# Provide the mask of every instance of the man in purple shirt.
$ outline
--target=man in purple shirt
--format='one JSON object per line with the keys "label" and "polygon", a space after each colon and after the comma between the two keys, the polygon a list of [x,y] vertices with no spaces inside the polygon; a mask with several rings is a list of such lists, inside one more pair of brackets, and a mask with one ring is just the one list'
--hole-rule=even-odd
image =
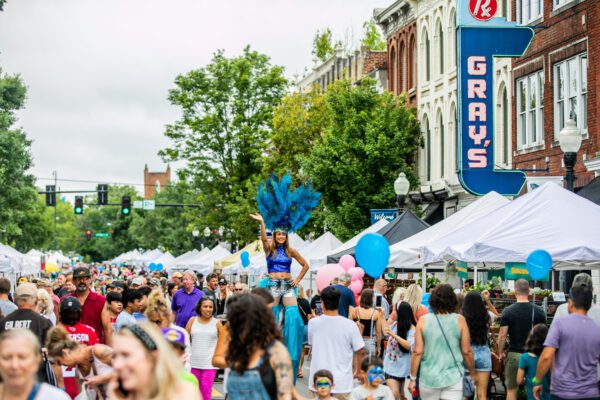
{"label": "man in purple shirt", "polygon": [[590,287],[583,285],[572,287],[568,306],[569,315],[554,320],[551,326],[544,344],[545,347],[540,357],[535,377],[533,381],[534,386],[533,391],[536,398],[541,394],[542,388],[541,384],[542,380],[553,364],[551,390],[551,400],[573,399],[584,400],[600,399],[600,393],[597,381],[597,368],[600,361],[600,326],[586,315],[592,304],[592,291]]}
{"label": "man in purple shirt", "polygon": [[195,287],[195,272],[187,270],[183,273],[182,280],[182,288],[177,291],[173,297],[171,308],[174,313],[176,325],[185,329],[186,325],[190,318],[197,316],[195,309],[196,303],[205,295],[202,291]]}

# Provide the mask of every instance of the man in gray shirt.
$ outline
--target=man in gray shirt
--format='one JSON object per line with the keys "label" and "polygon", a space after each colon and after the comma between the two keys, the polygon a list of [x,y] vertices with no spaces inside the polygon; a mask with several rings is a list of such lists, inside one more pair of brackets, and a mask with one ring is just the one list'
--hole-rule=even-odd
{"label": "man in gray shirt", "polygon": [[11,288],[11,282],[6,278],[2,277],[0,280],[0,310],[2,314],[2,318],[10,314],[18,308],[14,303],[10,301],[8,296],[10,292]]}

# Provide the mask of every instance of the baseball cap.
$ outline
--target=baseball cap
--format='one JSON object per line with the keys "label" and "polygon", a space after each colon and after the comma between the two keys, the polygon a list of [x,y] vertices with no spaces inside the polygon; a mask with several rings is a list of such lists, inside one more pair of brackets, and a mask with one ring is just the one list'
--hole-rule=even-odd
{"label": "baseball cap", "polygon": [[124,283],[121,281],[117,280],[113,280],[108,286],[108,287],[113,288],[120,288],[124,289],[125,287]]}
{"label": "baseball cap", "polygon": [[49,280],[45,279],[40,279],[35,282],[38,288],[52,288],[53,286],[53,285]]}
{"label": "baseball cap", "polygon": [[84,267],[77,267],[79,268],[75,268],[73,272],[73,279],[77,279],[81,277],[90,277],[91,275],[91,273],[89,269]]}
{"label": "baseball cap", "polygon": [[163,328],[161,331],[164,338],[166,340],[170,343],[177,345],[182,347],[180,348],[185,348],[185,338],[184,334],[180,331],[174,328],[170,327],[166,328]]}
{"label": "baseball cap", "polygon": [[142,277],[137,277],[133,279],[131,283],[132,286],[142,286],[144,285],[144,281]]}
{"label": "baseball cap", "polygon": [[222,278],[220,280],[219,278],[218,284],[221,285],[227,285],[227,283],[228,283],[226,279]]}
{"label": "baseball cap", "polygon": [[17,298],[28,297],[37,297],[37,293],[38,291],[36,285],[32,283],[23,283],[18,286],[17,287],[15,293],[15,299]]}
{"label": "baseball cap", "polygon": [[70,311],[81,311],[82,309],[81,303],[79,301],[76,297],[67,297],[63,299],[62,299],[60,303],[60,312],[72,310]]}

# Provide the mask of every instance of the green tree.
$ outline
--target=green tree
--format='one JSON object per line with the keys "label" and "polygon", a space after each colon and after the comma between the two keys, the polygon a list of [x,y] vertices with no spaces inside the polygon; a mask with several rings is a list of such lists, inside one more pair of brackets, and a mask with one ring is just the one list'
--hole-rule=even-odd
{"label": "green tree", "polygon": [[382,94],[377,93],[374,80],[365,80],[357,87],[346,81],[335,82],[324,95],[331,114],[330,121],[321,140],[314,145],[311,152],[300,160],[304,173],[312,179],[315,186],[322,194],[322,208],[317,217],[343,241],[370,225],[369,208],[391,208],[395,203],[393,183],[400,171],[404,171],[413,185],[418,184],[413,169],[415,154],[421,141],[421,133],[414,111],[405,108],[405,99],[386,92]]}
{"label": "green tree", "polygon": [[186,166],[180,173],[180,179],[186,181],[199,193],[197,200],[202,206],[199,217],[203,224],[212,228],[223,226],[227,228],[233,242],[251,240],[242,233],[246,230],[231,213],[232,205],[242,199],[248,203],[254,200],[248,196],[247,182],[261,173],[269,135],[272,127],[274,107],[279,104],[287,88],[287,82],[283,75],[283,69],[278,66],[272,66],[268,57],[246,47],[240,57],[226,58],[222,50],[217,52],[207,66],[177,77],[175,83],[176,87],[169,92],[169,99],[172,104],[181,108],[182,117],[166,129],[166,136],[173,140],[173,146],[160,152],[165,160],[186,160]]}
{"label": "green tree", "polygon": [[331,29],[327,28],[323,31],[317,31],[313,39],[313,44],[312,55],[314,56],[322,62],[326,61],[328,59],[334,54],[335,49],[337,45],[333,43],[333,40]]}
{"label": "green tree", "polygon": [[386,50],[386,43],[381,34],[374,20],[371,19],[363,23],[363,27],[364,31],[363,37],[361,41],[361,45],[369,48],[372,50]]}
{"label": "green tree", "polygon": [[299,157],[308,154],[315,142],[319,140],[325,128],[329,122],[329,114],[325,97],[316,90],[306,93],[294,93],[285,97],[280,105],[275,108],[273,122],[273,131],[271,135],[271,147],[264,168],[265,174],[291,172],[294,177],[299,173],[300,169]]}
{"label": "green tree", "polygon": [[[35,243],[26,238],[29,229],[38,229],[28,225],[34,218],[38,223],[41,216],[38,204],[38,196],[34,183],[34,177],[28,172],[32,165],[32,158],[30,152],[31,142],[22,130],[13,126],[17,120],[15,112],[23,108],[26,96],[26,89],[19,76],[3,74],[0,69],[0,222],[1,240],[14,245],[18,243],[22,246],[37,245],[42,243]],[[20,247],[20,250],[29,250],[24,247]],[[40,237],[37,234],[31,237]]]}

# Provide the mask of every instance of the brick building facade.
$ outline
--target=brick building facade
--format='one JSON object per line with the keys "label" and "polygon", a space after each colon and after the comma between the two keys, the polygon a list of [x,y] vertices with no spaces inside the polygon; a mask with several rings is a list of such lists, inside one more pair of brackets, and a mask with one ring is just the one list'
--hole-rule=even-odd
{"label": "brick building facade", "polygon": [[517,169],[541,169],[549,167],[549,173],[527,173],[534,176],[561,176],[565,174],[562,152],[556,137],[571,114],[583,136],[581,148],[577,156],[575,189],[585,186],[600,170],[600,155],[599,151],[600,129],[598,118],[600,107],[598,96],[599,67],[595,60],[600,54],[600,2],[593,0],[514,0],[512,5],[514,18],[519,24],[534,26],[536,34],[524,57],[513,59],[514,100],[513,105],[513,166]]}
{"label": "brick building facade", "polygon": [[387,40],[388,86],[388,90],[396,94],[406,93],[408,105],[412,107],[417,106],[417,28],[417,22],[408,1],[400,0],[395,2],[389,8],[375,10],[374,17],[381,28]]}
{"label": "brick building facade", "polygon": [[165,172],[150,172],[146,163],[144,170],[144,199],[151,199],[154,197],[155,193],[160,192],[161,188],[166,186],[171,180],[171,172],[169,164]]}

